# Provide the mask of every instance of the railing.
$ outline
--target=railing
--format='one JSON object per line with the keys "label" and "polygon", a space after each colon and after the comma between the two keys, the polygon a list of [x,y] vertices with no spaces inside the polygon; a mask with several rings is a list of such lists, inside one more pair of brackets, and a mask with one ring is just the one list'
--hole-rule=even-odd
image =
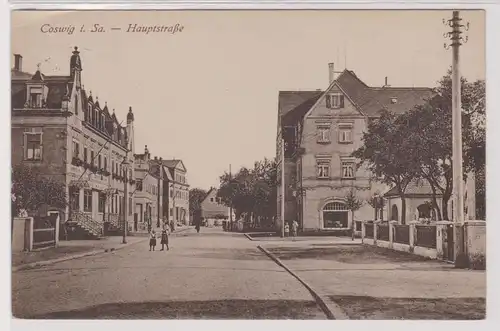
{"label": "railing", "polygon": [[377,239],[380,240],[385,241],[389,241],[389,225],[378,225],[377,232]]}
{"label": "railing", "polygon": [[366,223],[365,226],[365,237],[368,238],[373,239],[374,237],[374,224],[372,223]]}
{"label": "railing", "polygon": [[410,234],[409,225],[399,225],[395,224],[394,227],[394,234],[393,241],[396,243],[405,244],[409,245],[409,238]]}
{"label": "railing", "polygon": [[415,245],[417,246],[429,248],[436,248],[436,226],[430,225],[417,225],[416,228],[416,234]]}
{"label": "railing", "polygon": [[91,233],[96,236],[101,236],[102,232],[102,225],[98,222],[92,219],[92,217],[80,211],[72,211],[71,216],[71,220],[77,223],[78,225]]}

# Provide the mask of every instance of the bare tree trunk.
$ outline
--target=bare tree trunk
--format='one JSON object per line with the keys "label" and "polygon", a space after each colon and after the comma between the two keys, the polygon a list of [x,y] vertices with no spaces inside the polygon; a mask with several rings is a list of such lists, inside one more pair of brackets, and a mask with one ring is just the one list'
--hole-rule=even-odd
{"label": "bare tree trunk", "polygon": [[405,195],[403,194],[400,195],[402,203],[401,208],[402,209],[401,214],[402,212],[401,219],[401,224],[406,224],[406,202]]}

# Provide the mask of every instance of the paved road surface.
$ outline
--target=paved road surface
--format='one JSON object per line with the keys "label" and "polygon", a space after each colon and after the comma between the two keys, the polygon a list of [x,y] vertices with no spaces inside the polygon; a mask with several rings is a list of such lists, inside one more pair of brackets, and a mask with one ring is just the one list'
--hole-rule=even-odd
{"label": "paved road surface", "polygon": [[190,229],[182,236],[171,239],[172,246],[170,251],[149,252],[147,243],[135,245],[113,253],[67,261],[38,269],[17,272],[13,274],[12,287],[13,315],[19,318],[148,318],[198,318],[263,319],[267,318],[306,319],[326,319],[324,314],[301,284],[257,249],[255,244],[239,234],[225,233],[218,229],[204,229],[199,235]]}

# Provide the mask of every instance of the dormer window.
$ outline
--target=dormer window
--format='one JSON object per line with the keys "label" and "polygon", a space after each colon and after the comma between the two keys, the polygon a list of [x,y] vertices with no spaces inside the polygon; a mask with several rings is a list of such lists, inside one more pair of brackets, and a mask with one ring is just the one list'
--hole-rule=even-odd
{"label": "dormer window", "polygon": [[326,95],[326,104],[327,108],[333,109],[344,108],[344,95],[340,93],[331,93]]}
{"label": "dormer window", "polygon": [[101,129],[104,130],[105,128],[105,115],[103,114],[101,114]]}
{"label": "dormer window", "polygon": [[33,108],[41,108],[42,106],[42,93],[40,92],[32,92],[30,95],[30,107]]}
{"label": "dormer window", "polygon": [[398,100],[396,99],[398,98],[394,97],[392,98],[391,99],[391,104],[396,104]]}
{"label": "dormer window", "polygon": [[78,107],[79,109],[78,100],[78,96],[79,95],[75,94],[75,105],[74,107],[75,111],[75,115],[78,115]]}
{"label": "dormer window", "polygon": [[85,120],[88,122],[91,122],[92,109],[92,105],[89,104],[88,107]]}

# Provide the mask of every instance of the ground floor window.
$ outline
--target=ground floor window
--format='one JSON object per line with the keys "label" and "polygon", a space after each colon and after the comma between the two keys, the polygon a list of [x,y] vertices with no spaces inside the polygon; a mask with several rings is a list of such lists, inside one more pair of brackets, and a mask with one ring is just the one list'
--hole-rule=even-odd
{"label": "ground floor window", "polygon": [[323,228],[348,228],[348,211],[344,203],[338,202],[331,202],[324,206],[322,213],[323,213]]}
{"label": "ground floor window", "polygon": [[79,204],[80,190],[78,189],[74,188],[70,190],[70,205],[72,210],[75,211],[79,211],[80,209]]}

